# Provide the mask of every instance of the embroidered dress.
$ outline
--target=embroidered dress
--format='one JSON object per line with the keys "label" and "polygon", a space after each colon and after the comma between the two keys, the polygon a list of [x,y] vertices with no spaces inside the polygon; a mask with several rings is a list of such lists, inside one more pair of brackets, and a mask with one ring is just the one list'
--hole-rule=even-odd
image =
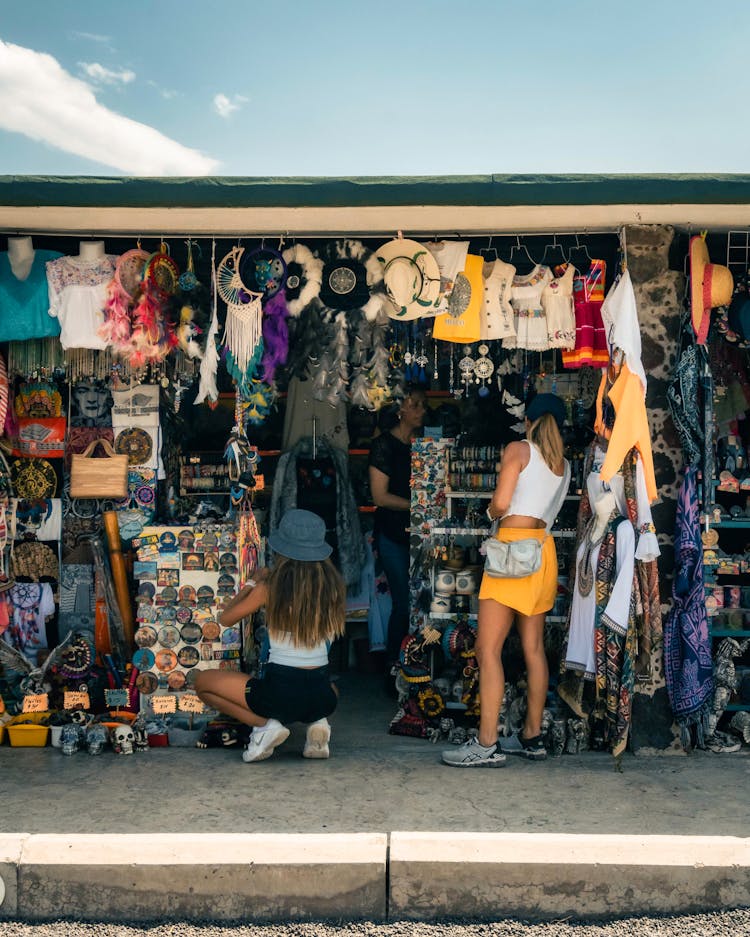
{"label": "embroidered dress", "polygon": [[508,338],[503,341],[503,347],[539,351],[547,350],[549,346],[546,317],[541,298],[544,291],[554,277],[549,267],[538,264],[527,276],[514,276],[511,293],[511,300],[514,313],[515,338]]}
{"label": "embroidered dress", "polygon": [[91,262],[75,257],[63,256],[46,263],[50,302],[49,315],[58,319],[61,331],[60,340],[63,349],[76,348],[105,349],[108,344],[97,334],[104,321],[104,307],[107,297],[107,286],[113,278],[117,256],[105,255]]}
{"label": "embroidered dress", "polygon": [[484,263],[483,268],[483,302],[480,321],[480,340],[501,340],[515,337],[514,313],[511,303],[511,291],[516,268],[497,258],[493,263]]}
{"label": "embroidered dress", "polygon": [[48,315],[49,297],[45,264],[62,256],[59,252],[36,249],[28,276],[24,279],[19,279],[15,276],[7,253],[0,253],[0,341],[17,341],[54,336],[60,333],[59,323]]}
{"label": "embroidered dress", "polygon": [[558,276],[549,283],[542,294],[542,303],[546,316],[549,347],[571,350],[575,347],[576,333],[576,323],[573,298],[574,268],[569,264],[562,276]]}
{"label": "embroidered dress", "polygon": [[574,276],[573,291],[576,326],[575,350],[562,353],[563,365],[567,368],[579,368],[585,365],[596,367],[606,367],[609,361],[605,331],[601,312],[604,296],[606,269],[606,261],[594,259],[589,270],[585,275]]}

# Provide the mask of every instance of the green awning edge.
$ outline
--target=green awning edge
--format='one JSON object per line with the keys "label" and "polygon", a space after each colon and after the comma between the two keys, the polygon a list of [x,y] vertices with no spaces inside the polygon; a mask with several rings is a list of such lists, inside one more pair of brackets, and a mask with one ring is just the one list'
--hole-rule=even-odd
{"label": "green awning edge", "polygon": [[500,175],[484,175],[369,177],[157,177],[0,176],[0,205],[9,207],[52,206],[70,207],[195,208],[343,207],[428,205],[439,206],[513,206],[651,204],[750,204],[750,174],[632,175]]}

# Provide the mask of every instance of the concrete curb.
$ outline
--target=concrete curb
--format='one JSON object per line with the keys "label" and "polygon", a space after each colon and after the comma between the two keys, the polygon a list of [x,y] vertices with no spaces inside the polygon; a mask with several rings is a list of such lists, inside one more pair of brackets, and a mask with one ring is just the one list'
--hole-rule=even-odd
{"label": "concrete curb", "polygon": [[164,920],[269,922],[311,920],[414,920],[593,917],[648,913],[684,913],[750,906],[750,839],[733,837],[392,832],[368,834],[244,834],[0,835],[0,918],[38,921],[70,917],[91,921],[141,921]]}
{"label": "concrete curb", "polygon": [[[62,835],[28,835],[21,844],[17,868],[17,905],[0,906],[1,916],[44,921],[70,915],[82,920],[139,921],[163,919],[243,921],[322,920],[343,918],[348,920],[385,919],[387,834],[275,835],[188,835],[184,834]],[[0,857],[10,853],[12,845],[0,836]]]}
{"label": "concrete curb", "polygon": [[566,917],[587,918],[638,913],[686,913],[750,905],[750,839],[731,837],[533,834],[471,834],[393,832],[390,837],[389,870],[390,881],[389,912],[391,919],[427,920],[468,917],[487,920],[514,917],[541,919]]}

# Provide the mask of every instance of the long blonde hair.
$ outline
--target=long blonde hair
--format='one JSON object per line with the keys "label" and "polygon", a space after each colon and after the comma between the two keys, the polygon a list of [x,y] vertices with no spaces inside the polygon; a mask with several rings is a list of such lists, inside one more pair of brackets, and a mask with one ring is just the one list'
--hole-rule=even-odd
{"label": "long blonde hair", "polygon": [[527,428],[526,438],[538,448],[547,466],[556,474],[564,457],[564,444],[556,421],[552,413],[544,413]]}
{"label": "long blonde hair", "polygon": [[290,632],[294,646],[313,647],[325,640],[331,641],[344,633],[346,588],[342,577],[329,558],[321,561],[300,561],[277,555],[275,565],[268,579],[268,599],[266,603],[266,623],[269,633],[275,637],[280,637]]}

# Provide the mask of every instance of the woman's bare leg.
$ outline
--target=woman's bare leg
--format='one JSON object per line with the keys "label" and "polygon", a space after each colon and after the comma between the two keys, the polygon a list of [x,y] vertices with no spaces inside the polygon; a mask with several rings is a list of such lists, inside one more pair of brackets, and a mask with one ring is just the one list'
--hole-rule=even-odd
{"label": "woman's bare leg", "polygon": [[262,727],[268,722],[267,718],[258,715],[248,708],[245,698],[245,689],[249,678],[246,674],[230,671],[202,670],[196,675],[195,690],[200,699],[209,706],[251,727]]}
{"label": "woman's bare leg", "polygon": [[505,683],[501,657],[502,648],[513,623],[515,611],[491,599],[479,600],[478,631],[475,652],[479,667],[479,687],[480,709],[479,741],[481,745],[490,746],[496,742],[498,721],[503,699]]}
{"label": "woman's bare leg", "polygon": [[544,631],[545,613],[531,616],[518,616],[518,626],[527,672],[527,712],[524,725],[523,737],[530,739],[541,733],[541,722],[549,685],[549,674],[543,639]]}

